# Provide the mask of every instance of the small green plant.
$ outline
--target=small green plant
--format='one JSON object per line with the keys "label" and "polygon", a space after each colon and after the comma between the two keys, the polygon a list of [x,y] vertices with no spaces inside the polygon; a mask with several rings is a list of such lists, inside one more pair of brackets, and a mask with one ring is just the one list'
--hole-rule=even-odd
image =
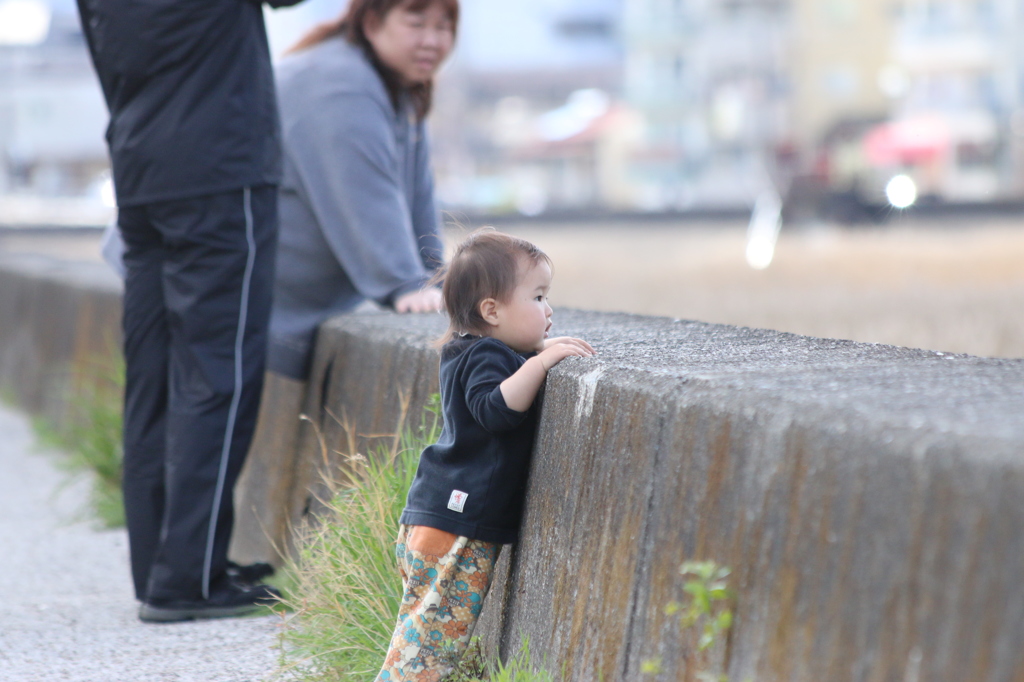
{"label": "small green plant", "polygon": [[694,576],[684,584],[684,592],[690,595],[689,604],[684,606],[675,601],[666,606],[666,615],[672,615],[682,610],[681,623],[684,628],[692,628],[702,621],[703,631],[698,642],[698,648],[702,651],[711,647],[732,625],[732,613],[728,606],[732,599],[732,593],[728,588],[727,579],[731,572],[729,568],[720,566],[712,561],[697,562],[689,561],[682,564],[679,572],[684,576]]}
{"label": "small green plant", "polygon": [[662,660],[659,658],[647,659],[641,663],[641,673],[647,675],[656,675],[661,673],[663,669],[662,664]]}
{"label": "small green plant", "polygon": [[471,642],[464,655],[455,668],[448,676],[444,678],[444,682],[484,682],[489,680],[489,666],[484,656],[480,642],[478,638],[474,638]]}
{"label": "small green plant", "polygon": [[554,676],[545,671],[538,671],[533,663],[528,639],[524,639],[521,648],[506,665],[499,661],[490,671],[489,682],[555,682]]}
{"label": "small green plant", "polygon": [[[732,612],[729,606],[735,596],[728,586],[729,568],[720,566],[715,561],[687,561],[682,564],[679,570],[681,576],[688,577],[682,590],[690,597],[686,603],[673,601],[665,606],[665,614],[671,616],[681,613],[680,620],[681,626],[687,630],[698,627],[702,630],[697,643],[699,652],[703,652],[717,643],[730,630],[732,623]],[[650,676],[662,673],[662,659],[654,658],[641,663],[641,672]],[[702,671],[696,677],[703,682],[728,682],[728,676]]]}
{"label": "small green plant", "polygon": [[62,462],[63,467],[74,474],[89,473],[93,475],[89,512],[106,528],[116,528],[125,526],[125,519],[122,493],[123,453],[122,429],[123,417],[124,363],[118,359],[113,361],[95,361],[78,377],[77,386],[72,392],[65,424],[59,427],[42,418],[35,419],[35,428],[41,442],[69,453],[67,459]]}
{"label": "small green plant", "polygon": [[505,664],[498,662],[496,664],[488,662],[485,658],[478,639],[474,639],[465,655],[452,673],[445,677],[443,682],[555,682],[555,678],[547,671],[539,671],[533,662],[528,639],[524,637],[520,651]]}

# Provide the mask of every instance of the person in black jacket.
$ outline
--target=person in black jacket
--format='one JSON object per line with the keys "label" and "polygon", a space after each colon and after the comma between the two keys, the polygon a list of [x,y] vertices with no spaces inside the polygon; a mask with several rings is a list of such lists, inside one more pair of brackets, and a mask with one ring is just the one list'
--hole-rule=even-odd
{"label": "person in black jacket", "polygon": [[444,425],[438,442],[424,449],[400,521],[397,556],[405,590],[390,648],[377,682],[442,678],[454,668],[469,642],[487,592],[501,545],[517,540],[537,418],[534,401],[550,369],[568,356],[591,357],[595,350],[585,341],[571,337],[549,338],[552,311],[546,300],[552,275],[550,259],[532,243],[490,230],[473,232],[456,250],[444,278],[443,300],[451,322],[441,353],[440,378]]}
{"label": "person in black jacket", "polygon": [[[126,367],[123,487],[134,585],[143,621],[168,621],[240,615],[275,597],[271,587],[240,582],[229,575],[227,551],[233,520],[233,488],[251,439],[263,380],[277,228],[277,187],[281,174],[280,136],[274,85],[261,3],[245,0],[77,0],[82,25],[110,114],[107,135],[119,210],[118,225],[125,245],[124,344]],[[277,0],[274,6],[296,4],[297,0]]]}

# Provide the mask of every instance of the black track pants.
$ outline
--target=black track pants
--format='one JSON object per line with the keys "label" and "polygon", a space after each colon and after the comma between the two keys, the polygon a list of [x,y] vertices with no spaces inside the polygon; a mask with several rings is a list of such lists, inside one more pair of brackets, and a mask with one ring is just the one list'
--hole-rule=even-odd
{"label": "black track pants", "polygon": [[211,585],[223,579],[233,519],[233,488],[249,446],[255,424],[264,371],[277,230],[277,189],[271,185],[120,209],[118,222],[126,244],[126,275],[123,324],[126,365],[124,493],[134,585],[139,600],[207,598]]}

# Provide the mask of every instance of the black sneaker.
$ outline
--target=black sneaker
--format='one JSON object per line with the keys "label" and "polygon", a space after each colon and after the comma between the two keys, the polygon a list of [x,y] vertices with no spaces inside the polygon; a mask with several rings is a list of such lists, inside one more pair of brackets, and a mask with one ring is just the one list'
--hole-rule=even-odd
{"label": "black sneaker", "polygon": [[143,603],[139,610],[139,617],[143,622],[154,623],[178,622],[191,620],[236,617],[248,615],[259,610],[261,606],[273,605],[279,601],[280,593],[276,588],[263,584],[243,586],[231,581],[225,581],[222,586],[215,589],[207,600],[151,600]]}
{"label": "black sneaker", "polygon": [[275,573],[274,567],[268,563],[261,562],[245,565],[241,565],[232,561],[228,561],[226,571],[229,578],[243,585],[247,584],[252,585],[258,584]]}

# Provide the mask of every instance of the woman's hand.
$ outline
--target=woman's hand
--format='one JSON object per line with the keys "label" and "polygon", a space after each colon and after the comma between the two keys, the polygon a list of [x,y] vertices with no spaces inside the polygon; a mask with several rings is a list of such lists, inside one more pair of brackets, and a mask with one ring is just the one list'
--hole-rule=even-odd
{"label": "woman's hand", "polygon": [[441,291],[436,287],[429,287],[416,291],[410,292],[399,297],[395,302],[394,309],[399,313],[415,313],[436,312],[442,309],[443,301]]}

